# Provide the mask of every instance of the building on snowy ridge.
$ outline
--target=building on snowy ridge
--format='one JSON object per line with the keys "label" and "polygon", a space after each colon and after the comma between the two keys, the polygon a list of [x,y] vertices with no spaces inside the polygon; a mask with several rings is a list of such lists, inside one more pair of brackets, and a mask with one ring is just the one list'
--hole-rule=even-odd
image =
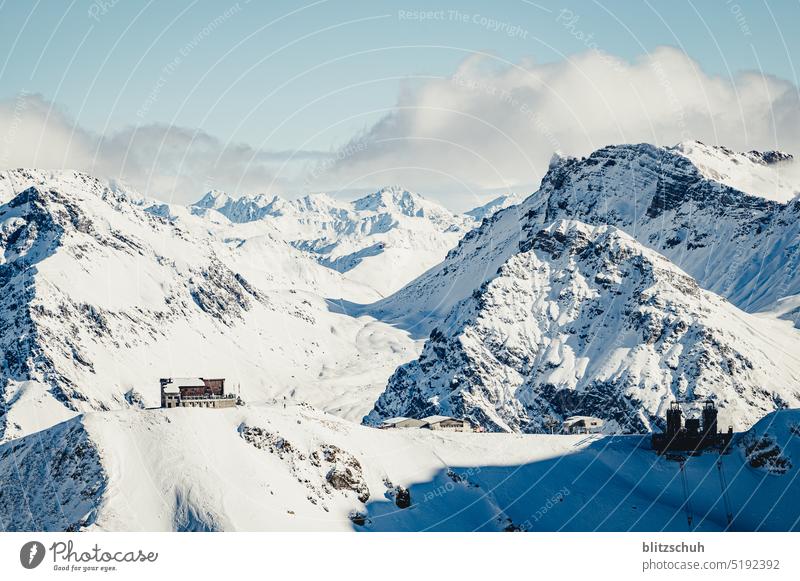
{"label": "building on snowy ridge", "polygon": [[447,416],[436,415],[419,419],[403,417],[397,417],[388,419],[383,421],[380,426],[381,429],[410,428],[416,428],[446,431],[469,432],[475,431],[475,428],[469,420],[463,419],[458,419]]}
{"label": "building on snowy ridge", "polygon": [[562,432],[566,434],[583,434],[598,433],[602,431],[604,424],[604,420],[595,417],[585,416],[572,416],[563,421],[562,427]]}
{"label": "building on snowy ridge", "polygon": [[425,422],[421,420],[413,418],[401,417],[395,417],[383,421],[380,426],[381,429],[408,428],[421,428]]}
{"label": "building on snowy ridge", "polygon": [[160,378],[161,394],[161,408],[187,407],[218,408],[234,407],[237,401],[235,394],[225,394],[224,386],[225,378],[213,379],[196,378]]}

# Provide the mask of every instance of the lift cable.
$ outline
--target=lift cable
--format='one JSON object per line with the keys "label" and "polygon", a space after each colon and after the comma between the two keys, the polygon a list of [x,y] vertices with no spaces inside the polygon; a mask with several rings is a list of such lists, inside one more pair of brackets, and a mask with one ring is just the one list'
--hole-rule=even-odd
{"label": "lift cable", "polygon": [[728,493],[728,487],[725,476],[722,460],[722,451],[720,451],[720,455],[717,462],[718,473],[721,487],[727,522],[726,530],[731,530],[733,523],[733,514],[730,499]]}
{"label": "lift cable", "polygon": [[682,484],[684,496],[684,504],[687,516],[689,531],[693,531],[693,517],[690,502],[689,490],[684,460],[680,464],[680,471],[682,479]]}

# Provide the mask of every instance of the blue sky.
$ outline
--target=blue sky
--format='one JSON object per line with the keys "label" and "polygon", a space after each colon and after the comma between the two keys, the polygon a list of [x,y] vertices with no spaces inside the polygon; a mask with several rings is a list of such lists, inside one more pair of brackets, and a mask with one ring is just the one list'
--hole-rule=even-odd
{"label": "blue sky", "polygon": [[329,151],[372,129],[406,93],[424,87],[430,78],[449,77],[472,52],[493,54],[495,64],[532,62],[538,65],[564,62],[596,49],[633,63],[664,45],[684,51],[711,78],[732,79],[743,71],[753,70],[798,84],[793,55],[800,54],[798,35],[794,32],[800,11],[800,3],[752,1],[591,1],[421,2],[268,2],[101,0],[68,2],[0,0],[0,100],[13,101],[20,92],[39,95],[83,130],[102,136],[128,127],[152,124],[199,129],[226,144],[242,143],[260,151]]}

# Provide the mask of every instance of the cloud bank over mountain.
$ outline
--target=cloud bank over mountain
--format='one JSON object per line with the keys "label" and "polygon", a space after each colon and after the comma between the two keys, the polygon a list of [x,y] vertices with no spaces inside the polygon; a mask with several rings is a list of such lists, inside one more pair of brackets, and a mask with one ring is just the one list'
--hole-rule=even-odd
{"label": "cloud bank over mountain", "polygon": [[[726,145],[738,150],[763,149],[797,150],[799,137],[795,129],[800,123],[797,87],[789,82],[748,71],[729,79],[706,75],[695,61],[676,49],[664,47],[631,63],[594,51],[557,63],[524,62],[515,64],[487,55],[475,55],[465,60],[451,78],[434,80],[401,93],[396,108],[355,140],[363,144],[361,150],[339,162],[330,174],[348,181],[379,173],[384,181],[401,181],[411,187],[423,187],[415,181],[452,181],[454,175],[477,188],[502,188],[539,181],[554,150],[571,155],[584,155],[605,144],[645,142],[668,145],[691,139]],[[416,172],[406,168],[426,168]]]}
{"label": "cloud bank over mountain", "polygon": [[99,136],[40,96],[20,94],[17,98],[0,102],[0,167],[73,168],[124,179],[141,192],[183,203],[196,199],[199,192],[213,187],[237,194],[259,192],[299,194],[309,191],[340,191],[396,182],[423,192],[458,210],[475,205],[475,194],[492,190],[535,190],[553,152],[582,156],[605,144],[645,142],[669,145],[692,138],[742,151],[779,149],[795,153],[800,149],[795,128],[800,125],[800,92],[794,83],[755,72],[742,72],[727,78],[706,75],[697,63],[676,48],[663,47],[630,63],[595,50],[559,62],[538,63],[530,59],[516,64],[488,54],[475,54],[465,59],[451,77],[404,85],[391,112],[332,151],[264,151],[242,143],[231,144],[200,130],[158,124],[124,128]]}
{"label": "cloud bank over mountain", "polygon": [[215,188],[239,192],[286,188],[287,179],[276,175],[275,169],[290,158],[298,165],[329,157],[329,152],[307,151],[263,151],[241,143],[226,143],[202,130],[157,123],[140,126],[129,126],[100,135],[84,127],[67,113],[41,95],[20,93],[14,100],[0,101],[0,135],[5,136],[0,145],[0,168],[34,167],[46,169],[74,169],[125,181],[142,193],[162,200],[180,203],[194,202],[199,193]]}

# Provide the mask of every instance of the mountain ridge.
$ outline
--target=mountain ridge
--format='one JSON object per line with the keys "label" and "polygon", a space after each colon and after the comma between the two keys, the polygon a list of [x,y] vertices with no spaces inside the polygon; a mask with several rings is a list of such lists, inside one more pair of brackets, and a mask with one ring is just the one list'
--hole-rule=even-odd
{"label": "mountain ridge", "polygon": [[[705,177],[691,160],[674,149],[643,144],[604,147],[583,158],[555,156],[538,190],[519,204],[500,211],[467,234],[447,255],[444,261],[387,298],[363,309],[423,337],[458,302],[491,277],[502,263],[540,229],[559,219],[573,219],[592,224],[611,224],[629,233],[646,246],[658,251],[696,279],[702,287],[724,296],[749,313],[770,308],[781,298],[800,293],[800,220],[800,197],[784,203],[749,194]],[[410,313],[407,304],[416,304],[419,308]]]}

